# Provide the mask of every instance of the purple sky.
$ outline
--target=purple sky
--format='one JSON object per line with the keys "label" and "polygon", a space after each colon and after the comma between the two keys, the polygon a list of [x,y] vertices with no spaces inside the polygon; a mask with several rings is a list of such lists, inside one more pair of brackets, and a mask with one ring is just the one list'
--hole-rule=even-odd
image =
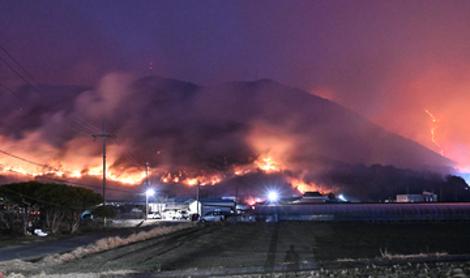
{"label": "purple sky", "polygon": [[468,36],[464,33],[457,33],[455,28],[467,26],[470,2],[444,1],[289,1],[2,1],[0,16],[2,43],[29,68],[41,81],[60,82],[90,83],[101,77],[93,72],[103,73],[118,69],[129,71],[144,71],[149,61],[153,61],[156,73],[201,83],[209,83],[240,79],[271,78],[304,88],[321,83],[341,83],[336,72],[341,71],[343,79],[352,79],[352,74],[373,79],[391,67],[414,55],[433,56],[432,52],[448,46],[444,40]]}
{"label": "purple sky", "polygon": [[[460,154],[468,156],[470,143],[469,127],[465,122],[466,107],[460,104],[470,101],[470,84],[466,79],[470,71],[470,1],[226,1],[39,1],[1,0],[0,5],[0,31],[1,45],[5,47],[42,83],[94,85],[105,73],[118,70],[141,75],[147,73],[148,62],[154,63],[154,74],[195,82],[203,85],[235,80],[270,78],[283,83],[319,93],[359,112],[373,121],[438,151],[429,138],[429,120],[423,110],[428,108],[440,118],[439,140],[451,158],[459,160]],[[16,80],[4,65],[0,65],[0,81],[10,83]]]}

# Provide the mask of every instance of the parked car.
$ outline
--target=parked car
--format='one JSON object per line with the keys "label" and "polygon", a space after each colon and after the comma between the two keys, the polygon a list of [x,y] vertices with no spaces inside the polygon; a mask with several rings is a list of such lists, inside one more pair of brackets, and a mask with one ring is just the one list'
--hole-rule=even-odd
{"label": "parked car", "polygon": [[164,210],[163,213],[163,219],[168,220],[173,220],[177,219],[177,211],[172,209],[168,209],[170,210]]}
{"label": "parked car", "polygon": [[178,210],[175,215],[176,219],[181,220],[188,220],[189,218],[189,214],[187,210]]}
{"label": "parked car", "polygon": [[148,219],[160,219],[162,218],[159,212],[149,212],[147,216]]}
{"label": "parked car", "polygon": [[256,216],[252,214],[241,214],[243,215],[239,215],[237,219],[240,222],[256,222]]}
{"label": "parked car", "polygon": [[226,217],[222,212],[218,211],[211,211],[202,216],[200,220],[202,222],[219,222],[224,221]]}
{"label": "parked car", "polygon": [[34,229],[34,232],[33,233],[37,236],[42,237],[46,237],[48,234],[49,233],[45,232],[41,229]]}

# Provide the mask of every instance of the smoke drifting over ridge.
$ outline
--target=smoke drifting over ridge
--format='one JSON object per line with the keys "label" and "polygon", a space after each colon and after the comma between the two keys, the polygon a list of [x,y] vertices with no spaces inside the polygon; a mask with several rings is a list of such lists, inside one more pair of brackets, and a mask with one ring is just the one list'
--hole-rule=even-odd
{"label": "smoke drifting over ridge", "polygon": [[[52,84],[93,84],[105,73],[119,69],[138,73],[149,72],[148,65],[152,63],[152,72],[202,84],[215,84],[230,80],[250,80],[264,76],[320,94],[356,111],[375,123],[438,152],[442,149],[446,156],[457,162],[460,171],[470,172],[470,126],[465,122],[468,117],[470,58],[469,43],[470,1],[300,1],[294,4],[289,1],[243,1],[229,4],[219,1],[181,3],[173,1],[113,1],[112,8],[107,1],[81,2],[58,5],[51,1],[36,3],[17,0],[2,3],[0,22],[3,45],[28,69],[37,80]],[[1,70],[0,81],[8,85],[20,82],[14,73]],[[428,109],[440,121],[433,138],[430,133],[432,123],[424,111]]]}
{"label": "smoke drifting over ridge", "polygon": [[[6,104],[1,110],[0,141],[2,148],[28,161],[0,154],[0,172],[8,175],[64,179],[96,184],[101,174],[100,144],[91,140],[90,133],[98,133],[102,120],[115,138],[108,141],[109,177],[111,182],[132,185],[140,185],[145,177],[144,163],[150,162],[152,180],[170,185],[164,189],[176,194],[186,194],[192,185],[218,185],[212,190],[233,193],[230,188],[240,185],[241,195],[259,194],[269,186],[285,187],[288,192],[313,190],[328,191],[349,190],[333,176],[339,170],[361,164],[367,165],[380,164],[425,171],[450,172],[452,165],[450,161],[414,142],[388,132],[343,107],[325,99],[268,80],[226,83],[211,87],[202,87],[191,83],[151,76],[138,78],[125,74],[113,73],[104,77],[95,88],[63,86],[38,86],[37,90],[24,86],[12,94],[1,94],[1,103]],[[356,187],[348,191],[353,194],[362,190]]]}

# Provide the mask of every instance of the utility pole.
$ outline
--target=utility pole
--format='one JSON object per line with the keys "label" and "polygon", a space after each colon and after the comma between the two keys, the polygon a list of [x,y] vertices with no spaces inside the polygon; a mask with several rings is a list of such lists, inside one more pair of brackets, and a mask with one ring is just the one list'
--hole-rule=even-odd
{"label": "utility pole", "polygon": [[[91,136],[95,139],[100,138],[102,141],[102,162],[103,166],[102,175],[102,188],[103,206],[106,206],[106,141],[109,137],[110,138],[114,136],[110,134],[105,131],[104,122],[103,123],[102,130],[99,134],[94,134]],[[104,223],[106,226],[106,217],[104,217]]]}
{"label": "utility pole", "polygon": [[149,175],[149,162],[146,162],[145,165],[146,180],[145,191],[146,198],[145,209],[145,220],[147,220],[149,211],[148,200],[149,184],[150,186]]}
{"label": "utility pole", "polygon": [[198,181],[197,185],[196,198],[197,209],[197,213],[199,216],[199,220],[201,219],[202,215],[202,207],[200,201],[200,185]]}

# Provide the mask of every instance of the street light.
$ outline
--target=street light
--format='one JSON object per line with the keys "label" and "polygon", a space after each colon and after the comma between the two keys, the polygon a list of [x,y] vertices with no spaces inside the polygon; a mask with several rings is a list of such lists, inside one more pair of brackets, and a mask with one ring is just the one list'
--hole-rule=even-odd
{"label": "street light", "polygon": [[279,193],[276,191],[272,190],[268,192],[267,197],[267,198],[270,203],[274,203],[279,201]]}
{"label": "street light", "polygon": [[149,197],[154,196],[155,194],[155,190],[151,188],[147,190],[146,191],[146,196]]}
{"label": "street light", "polygon": [[151,188],[150,188],[146,190],[145,194],[146,198],[145,209],[145,220],[147,220],[148,214],[148,201],[149,197],[151,197],[155,195],[155,190]]}

